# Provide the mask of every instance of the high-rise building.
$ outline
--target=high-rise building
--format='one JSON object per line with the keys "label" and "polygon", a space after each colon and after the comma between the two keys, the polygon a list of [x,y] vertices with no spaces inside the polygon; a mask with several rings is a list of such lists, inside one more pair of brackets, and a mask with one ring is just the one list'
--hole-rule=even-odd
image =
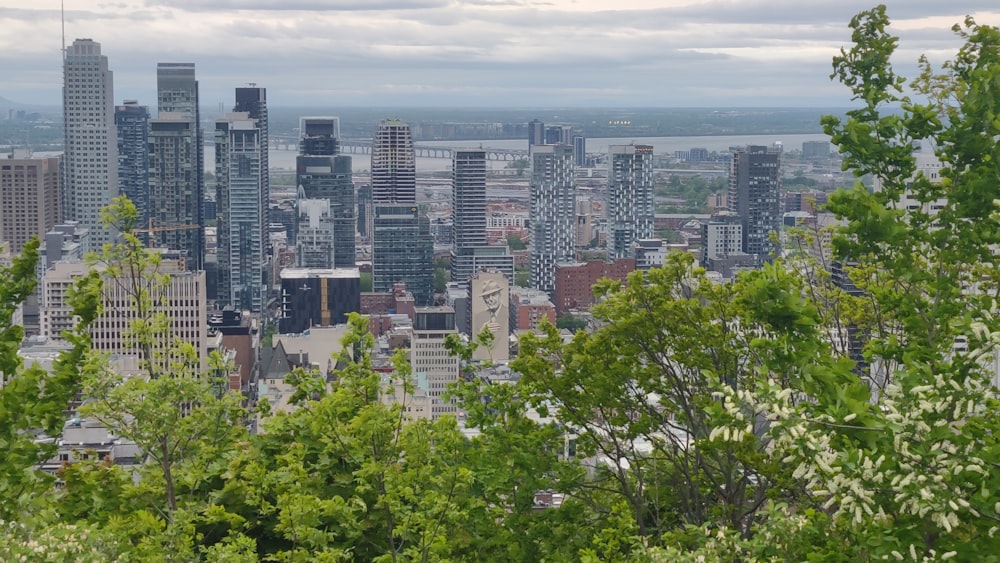
{"label": "high-rise building", "polygon": [[636,240],[652,238],[654,231],[654,221],[655,217],[653,169],[653,147],[648,145],[613,145],[609,147],[608,175],[607,254],[609,260],[632,257],[633,253],[633,244]]}
{"label": "high-rise building", "polygon": [[529,151],[532,146],[545,144],[545,127],[544,123],[536,119],[534,119],[528,123],[528,139]]}
{"label": "high-rise building", "polygon": [[572,142],[574,149],[574,158],[576,166],[581,167],[587,166],[586,145],[586,138],[582,135],[573,135]]}
{"label": "high-rise building", "polygon": [[194,167],[199,163],[198,154],[202,149],[194,142],[197,137],[195,122],[186,114],[169,112],[160,112],[158,117],[149,121],[148,215],[147,222],[153,232],[148,233],[153,246],[185,252],[189,269],[196,270],[203,269],[202,221],[203,205],[201,194],[197,189],[198,174]]}
{"label": "high-rise building", "polygon": [[771,234],[779,231],[781,223],[780,178],[780,148],[771,148],[764,146],[747,146],[734,149],[732,154],[729,181],[728,208],[739,216],[742,224],[743,252],[757,256],[759,260],[767,260],[775,248],[771,239]]}
{"label": "high-rise building", "polygon": [[140,106],[136,100],[126,100],[115,108],[115,120],[117,129],[118,163],[118,173],[120,192],[128,197],[136,207],[139,215],[139,226],[146,228],[149,216],[149,156],[148,135],[150,114],[148,106]]}
{"label": "high-rise building", "polygon": [[433,239],[428,218],[420,215],[416,202],[415,171],[415,156],[410,125],[397,119],[388,119],[379,122],[373,141],[371,170],[373,211],[372,234],[373,289],[377,292],[390,292],[396,283],[406,282],[418,305],[430,305],[433,299]]}
{"label": "high-rise building", "polygon": [[262,313],[264,304],[265,240],[263,185],[267,173],[263,168],[262,152],[266,151],[258,124],[246,113],[229,113],[215,122],[215,165],[217,185],[218,226],[217,231],[218,245],[217,249],[219,276],[218,300],[221,304],[258,314]]}
{"label": "high-rise building", "polygon": [[333,227],[333,254],[331,263],[318,267],[331,268],[353,268],[356,264],[357,201],[352,176],[352,160],[350,156],[338,154],[339,146],[339,119],[335,117],[301,117],[300,122],[300,154],[297,158],[297,184],[304,197],[310,199],[321,199],[327,202]]}
{"label": "high-rise building", "polygon": [[13,253],[20,253],[24,245],[33,237],[44,238],[46,233],[60,221],[60,158],[34,158],[29,150],[14,149],[6,158],[0,160],[0,239],[9,245],[8,250]]}
{"label": "high-rise building", "polygon": [[63,93],[65,141],[64,145],[62,210],[64,219],[76,220],[91,231],[95,244],[100,245],[111,240],[112,235],[101,223],[100,210],[111,204],[111,200],[118,195],[118,161],[117,138],[114,116],[113,73],[108,69],[108,58],[101,54],[100,44],[90,39],[77,39],[65,52]]}
{"label": "high-rise building", "polygon": [[573,149],[567,145],[538,145],[531,148],[532,172],[530,185],[531,249],[530,276],[531,286],[555,296],[555,269],[557,264],[574,262],[576,184],[574,180]]}
{"label": "high-rise building", "polygon": [[487,245],[486,184],[486,152],[482,149],[465,149],[453,151],[452,181],[453,185],[452,200],[453,219],[452,224],[451,280],[465,285],[478,270],[485,268],[500,270],[507,277],[508,283],[513,283],[513,258],[507,251],[506,247]]}
{"label": "high-rise building", "polygon": [[372,196],[374,205],[387,203],[410,204],[416,201],[416,184],[415,155],[410,125],[398,119],[387,119],[379,122],[373,139],[371,164]]}
{"label": "high-rise building", "polygon": [[374,207],[373,274],[373,292],[391,292],[396,284],[405,282],[419,306],[429,305],[433,300],[433,242],[428,219],[420,215],[416,204],[404,205],[381,204]]}
{"label": "high-rise building", "polygon": [[236,87],[235,92],[235,104],[233,112],[244,112],[256,121],[261,137],[261,146],[266,148],[261,153],[261,168],[264,172],[262,181],[263,223],[266,228],[270,222],[269,214],[270,202],[269,177],[269,139],[269,126],[266,95],[266,88],[257,87],[256,84],[249,84],[245,87]]}
{"label": "high-rise building", "polygon": [[347,323],[349,312],[360,312],[360,273],[358,268],[334,269],[285,268],[280,273],[281,317],[279,321],[279,332],[283,334],[296,334],[318,326],[328,327]]}
{"label": "high-rise building", "polygon": [[199,89],[194,63],[157,63],[157,88],[158,110],[157,118],[150,121],[150,154],[149,219],[153,230],[150,237],[154,245],[186,252],[189,270],[204,269],[204,186],[203,163],[204,159],[203,136],[200,126]]}

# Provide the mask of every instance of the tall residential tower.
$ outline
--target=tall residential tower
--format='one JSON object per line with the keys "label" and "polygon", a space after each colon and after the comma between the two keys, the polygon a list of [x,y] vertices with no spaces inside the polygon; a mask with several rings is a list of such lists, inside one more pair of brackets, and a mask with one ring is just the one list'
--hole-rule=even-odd
{"label": "tall residential tower", "polygon": [[350,156],[339,154],[339,119],[335,117],[301,117],[300,122],[300,155],[296,158],[297,166],[296,177],[298,186],[303,198],[327,201],[329,209],[329,216],[333,226],[333,252],[330,264],[313,267],[334,268],[356,268],[356,253],[355,236],[357,228],[357,206],[352,174],[352,160]]}
{"label": "tall residential tower", "polygon": [[735,149],[732,154],[728,197],[729,209],[739,216],[742,224],[743,252],[757,256],[759,260],[767,260],[775,248],[770,233],[779,231],[781,223],[780,178],[780,149],[763,146],[748,146]]}
{"label": "tall residential tower", "polygon": [[501,271],[507,278],[509,284],[513,283],[513,258],[504,246],[488,246],[486,232],[486,182],[487,166],[485,149],[461,149],[453,151],[452,176],[452,199],[453,223],[451,262],[451,281],[466,284],[480,269],[493,269]]}
{"label": "tall residential tower", "polygon": [[531,287],[544,291],[553,297],[555,290],[555,269],[557,264],[574,262],[576,187],[574,179],[573,147],[568,145],[536,145],[531,148],[532,170],[530,187],[531,247],[530,278]]}
{"label": "tall residential tower", "polygon": [[144,227],[148,224],[149,170],[149,156],[148,135],[150,114],[148,107],[139,105],[136,100],[125,100],[122,105],[116,106],[115,115],[117,130],[117,141],[119,157],[118,164],[118,172],[120,192],[128,197],[138,209],[140,226]]}
{"label": "tall residential tower", "polygon": [[655,208],[653,194],[653,147],[648,145],[611,145],[608,166],[608,233],[607,248],[608,260],[633,257],[633,243],[638,240],[652,238],[654,233]]}

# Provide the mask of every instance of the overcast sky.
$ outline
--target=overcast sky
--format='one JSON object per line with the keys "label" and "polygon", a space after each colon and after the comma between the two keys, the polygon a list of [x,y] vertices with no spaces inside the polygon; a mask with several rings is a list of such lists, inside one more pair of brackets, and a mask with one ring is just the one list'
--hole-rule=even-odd
{"label": "overcast sky", "polygon": [[[115,99],[133,98],[154,106],[156,62],[195,62],[203,104],[233,104],[232,88],[252,81],[268,88],[270,106],[481,106],[485,107],[634,106],[849,106],[847,89],[829,80],[831,58],[848,42],[850,16],[875,4],[850,0],[111,0],[66,0],[65,39],[88,37],[100,42],[115,74]],[[61,104],[60,7],[58,0],[0,0],[0,96],[24,103]],[[912,76],[913,63],[922,52],[938,63],[954,52],[959,42],[949,28],[971,13],[979,23],[1000,24],[1000,1],[890,0],[886,2],[900,44],[897,69]]]}

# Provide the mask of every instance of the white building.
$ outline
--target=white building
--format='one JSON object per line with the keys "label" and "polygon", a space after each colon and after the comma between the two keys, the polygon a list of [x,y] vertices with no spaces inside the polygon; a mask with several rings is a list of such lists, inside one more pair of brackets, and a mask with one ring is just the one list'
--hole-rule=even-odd
{"label": "white building", "polygon": [[455,324],[455,311],[450,307],[416,307],[411,343],[411,362],[414,380],[418,389],[422,388],[423,393],[430,398],[430,412],[426,414],[433,420],[444,414],[453,414],[457,412],[457,407],[441,398],[447,389],[447,385],[457,381],[459,377],[459,358],[450,354],[445,345],[446,336],[458,334]]}
{"label": "white building", "polygon": [[118,153],[113,86],[113,73],[109,70],[107,57],[101,54],[100,44],[90,39],[78,39],[66,49],[64,68],[64,86],[63,90],[65,131],[63,203],[63,219],[76,220],[93,233],[94,243],[98,246],[110,240],[109,231],[103,228],[100,218],[100,210],[111,204],[111,200],[118,195]]}

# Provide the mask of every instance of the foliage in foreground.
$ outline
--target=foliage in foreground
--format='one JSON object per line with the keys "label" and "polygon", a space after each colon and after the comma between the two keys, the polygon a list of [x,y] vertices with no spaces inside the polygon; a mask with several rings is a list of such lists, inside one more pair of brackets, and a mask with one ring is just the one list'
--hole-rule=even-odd
{"label": "foliage in foreground", "polygon": [[[1000,510],[995,493],[1000,487],[1000,425],[993,382],[1000,332],[997,314],[1000,178],[995,140],[1000,133],[1000,31],[968,21],[956,30],[966,43],[954,60],[938,70],[927,65],[912,86],[925,102],[912,102],[888,62],[896,45],[883,6],[860,14],[851,23],[854,45],[834,59],[834,76],[851,88],[859,107],[842,119],[823,120],[851,171],[874,178],[876,192],[859,186],[833,196],[830,207],[847,225],[832,237],[832,255],[823,250],[826,232],[790,239],[775,262],[726,286],[713,284],[683,255],[673,256],[665,267],[599,286],[592,333],[580,332],[566,344],[554,328],[522,340],[514,367],[523,377],[515,384],[491,384],[474,376],[450,390],[477,435],[466,437],[454,418],[409,422],[402,407],[382,404],[386,383],[371,365],[372,340],[361,317],[353,316],[334,383],[298,371],[294,412],[273,414],[255,436],[245,432],[242,398],[221,390],[215,378],[224,365],[200,374],[183,346],[164,346],[169,329],[156,307],[163,281],[156,261],[128,231],[135,210],[123,199],[107,215],[126,236],[99,256],[106,272],[82,278],[73,296],[82,322],[51,376],[15,356],[21,330],[11,324],[14,306],[31,291],[36,246],[0,273],[0,364],[5,384],[0,390],[0,521],[0,558],[7,560],[238,561],[732,561],[997,560]],[[67,465],[54,477],[33,469],[55,451],[32,432],[58,435],[66,401],[80,391],[88,401],[84,411],[139,443],[146,461],[135,476],[99,459]],[[122,378],[90,349],[85,325],[97,316],[101,283],[125,283],[137,315],[130,335],[150,377]],[[937,179],[919,173],[912,143],[930,140],[942,165]],[[561,508],[536,509],[534,494],[549,489],[565,496]],[[406,380],[410,373],[405,357],[397,356],[395,377]],[[829,272],[848,270],[853,291]],[[456,343],[456,352],[469,359],[470,349]]]}

